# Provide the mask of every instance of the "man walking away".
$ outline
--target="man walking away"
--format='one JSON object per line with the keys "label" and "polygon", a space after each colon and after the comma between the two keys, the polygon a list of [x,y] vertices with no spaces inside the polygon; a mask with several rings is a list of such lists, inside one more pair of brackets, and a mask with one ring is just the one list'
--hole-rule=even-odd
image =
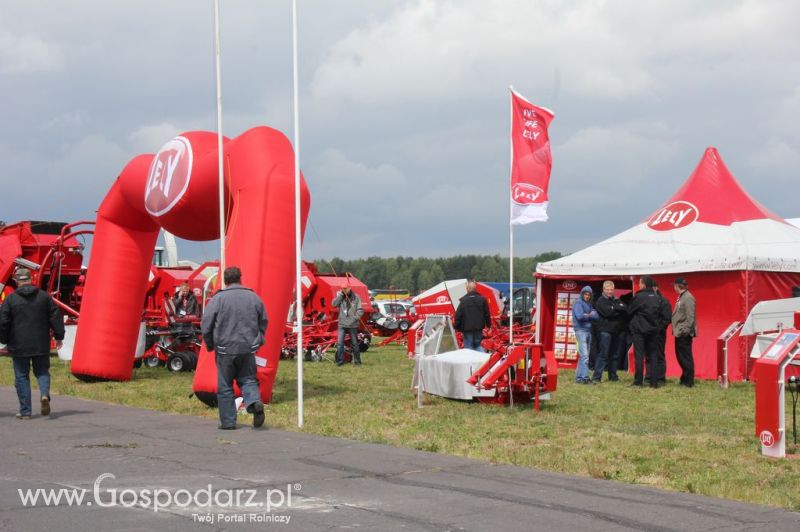
{"label": "man walking away", "polygon": [[0,308],[0,343],[5,343],[12,358],[15,377],[15,384],[20,406],[17,419],[27,420],[31,418],[31,391],[29,374],[31,366],[39,385],[40,393],[41,413],[44,417],[50,414],[50,333],[52,329],[57,349],[61,348],[65,333],[63,317],[51,296],[31,283],[32,276],[30,270],[21,267],[15,273],[14,278],[17,284],[17,290],[7,297]]}
{"label": "man walking away", "polygon": [[257,428],[262,426],[265,420],[264,405],[261,400],[256,373],[255,354],[264,342],[264,336],[268,321],[263,302],[255,292],[241,285],[241,272],[238,267],[232,266],[225,269],[223,276],[226,287],[215,294],[208,303],[200,325],[208,351],[215,351],[218,380],[218,389],[217,394],[220,423],[219,428],[225,430],[236,429],[236,406],[233,391],[233,380],[236,380],[242,392],[244,402],[248,412],[253,414],[253,426]]}
{"label": "man walking away", "polygon": [[694,387],[694,365],[692,347],[693,338],[697,335],[696,308],[696,301],[694,297],[688,290],[688,284],[684,278],[677,278],[674,283],[674,288],[678,296],[671,322],[675,344],[675,350],[678,362],[682,370],[680,384],[687,387]]}
{"label": "man walking away", "polygon": [[634,381],[631,386],[643,386],[643,381],[645,357],[647,361],[648,376],[651,387],[658,387],[658,364],[657,360],[659,349],[658,343],[660,299],[653,289],[654,283],[652,277],[644,276],[639,279],[639,290],[634,297],[629,307],[630,323],[629,328],[633,338],[635,364]]}
{"label": "man walking away", "polygon": [[594,326],[597,331],[598,343],[598,348],[593,377],[593,383],[600,383],[604,369],[608,368],[608,377],[610,381],[619,381],[617,373],[618,365],[619,343],[625,322],[626,306],[622,301],[614,296],[614,282],[609,280],[603,283],[603,293],[597,300],[595,304],[599,317]]}
{"label": "man walking away", "polygon": [[[483,337],[482,333],[484,328],[491,328],[491,317],[487,301],[482,295],[477,292],[477,284],[473,279],[467,282],[467,294],[460,299],[455,318],[455,328],[462,333],[463,339],[463,348],[483,352],[481,345]],[[513,319],[512,315],[509,319]]]}
{"label": "man walking away", "polygon": [[597,320],[599,316],[598,312],[592,307],[592,290],[590,286],[585,286],[581,291],[580,297],[575,303],[572,310],[573,316],[573,326],[578,343],[578,349],[579,355],[576,373],[576,383],[581,384],[590,384],[588,365],[589,352],[591,347],[591,336],[592,322]]}
{"label": "man walking away", "polygon": [[364,313],[361,301],[357,294],[355,294],[349,286],[344,286],[336,295],[331,305],[339,309],[338,320],[338,336],[337,341],[336,364],[338,366],[345,364],[344,350],[345,352],[345,334],[349,333],[351,345],[353,363],[357,366],[361,366],[360,349],[358,341],[358,334],[361,318]]}

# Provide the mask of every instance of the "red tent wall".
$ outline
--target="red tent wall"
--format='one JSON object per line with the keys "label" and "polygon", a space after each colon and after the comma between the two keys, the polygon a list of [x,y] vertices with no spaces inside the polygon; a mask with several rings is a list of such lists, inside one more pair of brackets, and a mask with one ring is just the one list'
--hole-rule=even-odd
{"label": "red tent wall", "polygon": [[[791,286],[800,285],[800,273],[793,273],[750,271],[722,271],[718,272],[694,272],[653,276],[673,308],[678,294],[674,293],[673,283],[676,277],[684,277],[697,301],[698,336],[693,343],[696,377],[703,379],[716,379],[718,375],[717,362],[717,338],[733,321],[744,321],[753,305],[760,301],[790,297]],[[603,280],[611,279],[621,288],[629,287],[632,279],[638,290],[638,277],[592,277],[545,277],[541,277],[540,339],[545,349],[552,350],[554,345],[554,325],[557,289],[565,279],[575,281],[579,288],[589,284],[596,293],[600,292]],[[728,345],[729,380],[742,380],[751,368],[748,357],[753,344],[753,338],[733,338]],[[670,328],[667,334],[666,356],[668,377],[678,377],[681,371],[674,353],[674,339]]]}

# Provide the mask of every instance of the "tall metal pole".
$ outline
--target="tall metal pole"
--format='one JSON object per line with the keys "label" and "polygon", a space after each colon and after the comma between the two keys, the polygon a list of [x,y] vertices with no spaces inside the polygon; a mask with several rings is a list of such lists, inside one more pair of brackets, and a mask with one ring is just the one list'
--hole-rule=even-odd
{"label": "tall metal pole", "polygon": [[220,268],[219,279],[220,287],[224,289],[225,251],[225,219],[226,215],[224,201],[224,176],[223,153],[222,118],[221,70],[220,22],[220,15],[219,0],[214,0],[215,18],[215,52],[216,86],[217,122],[218,144],[218,182],[219,204],[220,260]]}
{"label": "tall metal pole", "polygon": [[296,295],[295,308],[296,324],[295,329],[297,340],[296,356],[297,362],[298,427],[302,429],[304,416],[303,405],[303,327],[302,322],[303,314],[301,268],[301,211],[300,188],[300,154],[298,92],[298,62],[297,11],[296,0],[292,0],[292,35],[293,57],[293,101],[294,123],[294,177],[295,199],[295,242],[296,280],[295,287]]}
{"label": "tall metal pole", "polygon": [[509,102],[510,108],[510,118],[509,151],[510,155],[509,174],[509,190],[508,188],[509,201],[509,286],[507,295],[509,303],[509,342],[513,344],[514,308],[513,273],[514,272],[513,263],[514,252],[513,243],[513,199],[512,195],[513,177],[513,87],[509,85],[510,93],[510,98]]}

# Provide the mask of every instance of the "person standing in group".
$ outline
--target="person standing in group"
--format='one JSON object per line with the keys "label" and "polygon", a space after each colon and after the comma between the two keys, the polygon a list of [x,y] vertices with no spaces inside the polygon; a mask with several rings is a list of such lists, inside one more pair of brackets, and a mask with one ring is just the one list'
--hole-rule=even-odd
{"label": "person standing in group", "polygon": [[633,339],[635,366],[633,386],[643,386],[645,358],[647,363],[648,378],[652,387],[658,387],[659,317],[659,311],[661,307],[660,299],[653,289],[654,285],[653,279],[648,276],[642,276],[639,281],[639,290],[635,295],[628,309],[630,320],[629,328]]}
{"label": "person standing in group", "polygon": [[590,384],[588,364],[589,353],[591,348],[592,326],[592,322],[598,320],[599,316],[598,312],[592,307],[592,296],[593,292],[591,286],[585,286],[581,291],[580,297],[575,303],[572,310],[573,316],[573,326],[578,343],[578,362],[576,373],[575,382],[579,384]]}
{"label": "person standing in group", "polygon": [[359,326],[364,312],[359,296],[353,292],[350,286],[344,286],[336,295],[331,305],[339,309],[338,318],[338,333],[336,357],[336,366],[342,366],[345,362],[344,352],[345,350],[345,335],[349,333],[351,345],[353,363],[357,366],[361,365],[360,351],[358,339]]}
{"label": "person standing in group", "polygon": [[[459,302],[455,317],[455,329],[461,332],[463,337],[463,348],[483,352],[481,345],[484,328],[491,328],[491,317],[487,301],[482,295],[477,292],[477,284],[473,279],[467,282],[467,294],[462,297]],[[509,316],[510,321],[514,316]]]}
{"label": "person standing in group", "polygon": [[256,373],[255,353],[263,346],[268,319],[262,299],[252,290],[241,285],[241,270],[234,265],[225,269],[223,275],[225,288],[217,292],[209,301],[201,322],[201,329],[208,351],[215,351],[218,381],[217,395],[220,421],[219,428],[225,430],[236,429],[236,406],[233,391],[233,379],[239,385],[247,411],[253,415],[253,426],[257,428],[263,426],[265,419],[264,405],[261,399]]}
{"label": "person standing in group", "polygon": [[674,283],[674,288],[678,296],[671,320],[675,345],[675,353],[682,372],[680,379],[680,384],[687,387],[694,387],[694,364],[692,348],[693,338],[697,335],[696,304],[695,297],[689,292],[687,280],[679,276]]}
{"label": "person standing in group", "polygon": [[667,368],[666,361],[666,346],[667,330],[671,324],[672,314],[672,308],[668,300],[660,290],[656,281],[654,279],[654,291],[659,298],[658,319],[658,337],[657,372],[656,379],[658,388],[666,383],[666,372]]}
{"label": "person standing in group", "polygon": [[16,415],[17,419],[26,420],[31,419],[32,408],[31,401],[30,371],[31,367],[39,385],[41,416],[48,416],[51,410],[50,383],[50,332],[52,331],[56,349],[60,349],[65,335],[63,317],[52,297],[45,291],[33,285],[31,271],[25,268],[20,268],[13,274],[18,288],[5,299],[0,307],[0,343],[7,344],[8,353],[12,357],[16,388],[20,409]]}
{"label": "person standing in group", "polygon": [[593,383],[601,383],[603,371],[607,368],[609,381],[619,381],[617,373],[618,365],[619,345],[627,311],[626,306],[622,301],[614,296],[615,285],[612,281],[608,280],[603,283],[603,292],[594,304],[599,317],[594,326],[597,332],[598,342],[598,347],[593,376]]}

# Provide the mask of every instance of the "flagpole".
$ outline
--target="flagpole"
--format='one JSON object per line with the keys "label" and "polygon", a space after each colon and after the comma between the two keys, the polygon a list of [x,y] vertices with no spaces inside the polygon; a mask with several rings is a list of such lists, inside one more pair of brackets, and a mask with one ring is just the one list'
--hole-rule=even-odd
{"label": "flagpole", "polygon": [[303,314],[301,268],[301,212],[300,189],[300,142],[299,138],[298,77],[297,11],[296,0],[292,0],[292,36],[293,58],[293,100],[294,122],[294,153],[295,229],[295,271],[296,277],[295,290],[296,294],[295,307],[296,324],[295,329],[297,341],[296,353],[297,365],[298,424],[298,428],[303,428],[303,359],[304,355],[303,342],[303,327],[302,322]]}
{"label": "flagpole", "polygon": [[514,309],[513,274],[514,270],[513,265],[514,250],[513,245],[513,200],[512,196],[513,176],[513,86],[509,86],[510,92],[509,98],[510,112],[510,116],[509,153],[510,157],[509,168],[509,244],[509,286],[507,295],[509,303],[509,342],[513,345]]}
{"label": "flagpole", "polygon": [[215,18],[215,54],[216,88],[217,124],[218,141],[217,146],[218,150],[218,180],[219,214],[220,254],[219,284],[220,288],[224,288],[225,252],[225,224],[224,187],[223,147],[222,124],[222,105],[221,82],[221,56],[220,33],[220,15],[219,0],[214,0]]}

